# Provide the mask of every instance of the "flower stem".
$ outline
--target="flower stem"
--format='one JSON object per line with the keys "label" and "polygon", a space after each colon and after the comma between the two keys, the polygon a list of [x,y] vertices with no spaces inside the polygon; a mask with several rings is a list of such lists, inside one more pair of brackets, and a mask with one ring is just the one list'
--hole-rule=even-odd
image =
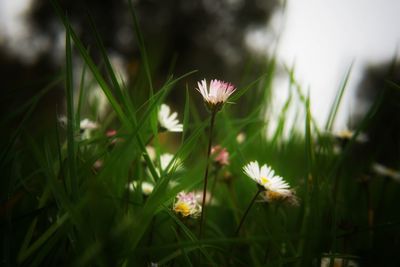
{"label": "flower stem", "polygon": [[208,179],[209,167],[209,162],[211,151],[212,141],[212,137],[216,112],[218,111],[214,110],[213,110],[211,114],[210,126],[209,137],[209,141],[208,145],[207,156],[206,167],[204,177],[204,186],[203,190],[202,207],[201,215],[200,220],[200,231],[199,236],[200,240],[202,238],[204,221],[205,213],[205,208],[206,192]]}
{"label": "flower stem", "polygon": [[212,197],[213,199],[215,189],[217,182],[218,176],[221,169],[220,167],[219,169],[215,171],[215,173],[211,188],[210,194],[210,198],[209,203],[213,202],[212,201]]}
{"label": "flower stem", "polygon": [[242,217],[238,226],[235,232],[235,236],[237,236],[247,216],[251,208],[255,202],[256,198],[257,198],[261,191],[259,188],[256,193],[252,199],[250,203]]}

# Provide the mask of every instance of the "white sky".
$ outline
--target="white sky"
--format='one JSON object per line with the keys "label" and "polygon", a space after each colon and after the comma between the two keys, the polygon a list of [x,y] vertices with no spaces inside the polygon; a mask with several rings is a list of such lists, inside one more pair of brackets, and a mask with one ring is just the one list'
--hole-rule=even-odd
{"label": "white sky", "polygon": [[[349,85],[336,122],[337,129],[345,127],[349,113],[356,109],[353,94],[356,87],[362,75],[363,69],[367,63],[378,63],[392,59],[400,42],[400,1],[396,0],[288,0],[284,17],[279,18],[275,24],[275,32],[277,27],[283,29],[278,49],[278,59],[290,66],[295,62],[296,76],[305,90],[310,89],[312,112],[318,122],[323,126],[329,111],[330,105],[344,75],[353,60],[355,61]],[[282,99],[287,87],[281,87],[283,83],[277,85],[278,95]]]}

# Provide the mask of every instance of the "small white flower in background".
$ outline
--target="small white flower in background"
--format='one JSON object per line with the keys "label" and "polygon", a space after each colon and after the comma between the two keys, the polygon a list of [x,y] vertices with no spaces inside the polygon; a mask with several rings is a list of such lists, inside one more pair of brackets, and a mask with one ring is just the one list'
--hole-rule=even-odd
{"label": "small white flower in background", "polygon": [[242,143],[245,141],[246,137],[246,135],[242,132],[241,132],[237,135],[236,139],[237,143],[241,144]]}
{"label": "small white flower in background", "polygon": [[[91,135],[93,130],[97,129],[99,127],[97,123],[86,118],[80,121],[80,132],[81,138],[82,140],[89,139],[90,139]],[[65,116],[60,116],[58,119],[58,120],[63,127],[67,127],[68,121],[67,117]]]}
{"label": "small white flower in background", "polygon": [[293,190],[291,190],[289,184],[284,181],[282,177],[276,175],[273,169],[265,164],[260,167],[258,161],[253,161],[244,166],[243,170],[246,175],[256,182],[266,190],[265,195],[267,201],[281,200],[290,199],[292,200],[295,196]]}
{"label": "small white flower in background", "polygon": [[178,122],[177,118],[178,114],[175,112],[171,113],[171,110],[169,106],[163,103],[160,107],[158,114],[158,120],[161,126],[161,128],[171,132],[182,132],[183,130],[183,125]]}
{"label": "small white flower in background", "polygon": [[[183,169],[183,164],[180,158],[175,158],[174,160],[174,155],[167,153],[161,154],[159,160],[160,160],[158,163],[156,152],[153,147],[149,146],[146,147],[146,148],[150,158],[156,165],[157,166],[156,171],[159,177],[163,173],[168,173],[172,171],[178,171]],[[147,168],[147,173],[152,177],[152,173]],[[172,181],[170,181],[170,185],[172,185]]]}
{"label": "small white flower in background", "polygon": [[97,111],[97,116],[100,118],[104,118],[107,114],[107,112],[110,108],[109,100],[99,85],[96,85],[89,90],[88,96],[88,100],[90,107]]}
{"label": "small white flower in background", "polygon": [[[141,184],[141,190],[143,194],[147,196],[151,194],[153,192],[154,186],[154,185],[148,182],[144,181]],[[130,191],[134,191],[137,187],[138,183],[137,181],[134,181],[128,184],[128,188]]]}
{"label": "small white flower in background", "polygon": [[156,152],[154,148],[155,147],[153,147],[149,145],[147,147],[146,145],[146,150],[149,157],[152,161],[155,161],[156,159]]}
{"label": "small white flower in background", "polygon": [[[333,136],[339,139],[344,140],[350,140],[353,136],[355,133],[356,132],[346,129],[338,131],[337,131],[333,133]],[[368,139],[367,135],[363,133],[359,133],[355,140],[356,141],[360,143],[364,143],[368,141]]]}
{"label": "small white flower in background", "polygon": [[345,259],[341,257],[330,257],[326,256],[321,258],[321,267],[330,267],[331,260],[333,259],[333,267],[359,267],[359,264],[355,261],[351,259]]}
{"label": "small white flower in background", "polygon": [[[218,205],[218,201],[212,196],[210,191],[207,190],[206,195],[205,204],[208,205]],[[203,198],[203,190],[199,190],[194,192],[196,199],[199,203],[201,203]]]}
{"label": "small white flower in background", "polygon": [[80,129],[83,130],[91,130],[96,129],[98,128],[98,124],[97,123],[90,120],[86,118],[82,120],[81,119],[80,125]]}
{"label": "small white flower in background", "polygon": [[58,121],[62,127],[66,127],[67,125],[67,121],[68,123],[67,117],[63,115],[62,115],[58,117]]}
{"label": "small white flower in background", "polygon": [[390,168],[378,163],[374,163],[372,166],[372,170],[377,174],[382,176],[386,176],[392,179],[397,182],[400,182],[400,172],[391,168]]}
{"label": "small white flower in background", "polygon": [[204,78],[201,82],[198,82],[196,90],[200,92],[206,104],[210,111],[216,111],[220,110],[229,97],[236,89],[233,85],[227,82],[222,81],[214,79],[210,83],[208,87],[207,82]]}
{"label": "small white flower in background", "polygon": [[144,195],[149,195],[153,192],[154,188],[154,185],[148,182],[142,182],[141,187],[142,191]]}
{"label": "small white flower in background", "polygon": [[99,159],[95,161],[93,165],[93,168],[96,170],[100,170],[103,166],[104,163],[103,160]]}
{"label": "small white flower in background", "polygon": [[93,130],[98,128],[98,124],[97,123],[90,120],[86,118],[86,119],[81,120],[80,124],[81,138],[83,140],[90,139],[92,135],[92,132]]}
{"label": "small white flower in background", "polygon": [[178,170],[182,169],[182,162],[179,157],[174,159],[174,155],[173,155],[169,153],[165,153],[160,156],[160,167],[162,171],[169,172],[174,169]]}
{"label": "small white flower in background", "polygon": [[173,205],[173,211],[183,217],[190,217],[197,218],[200,214],[202,209],[201,206],[196,199],[195,193],[191,192],[188,193],[184,192],[180,192],[176,197],[176,199]]}

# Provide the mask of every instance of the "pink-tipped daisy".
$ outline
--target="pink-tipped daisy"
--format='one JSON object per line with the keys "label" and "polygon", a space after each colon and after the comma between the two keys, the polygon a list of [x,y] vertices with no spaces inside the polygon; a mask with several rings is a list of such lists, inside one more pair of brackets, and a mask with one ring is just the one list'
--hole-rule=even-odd
{"label": "pink-tipped daisy", "polygon": [[183,217],[187,217],[189,216],[195,218],[199,216],[201,212],[201,206],[197,201],[195,194],[192,192],[187,193],[185,192],[180,192],[177,196],[175,201],[173,207],[174,212],[181,215]]}
{"label": "pink-tipped daisy", "polygon": [[202,95],[205,102],[210,111],[216,111],[220,110],[229,97],[236,89],[231,83],[226,82],[214,79],[210,83],[208,87],[207,82],[204,78],[201,82],[198,82],[198,87],[196,88]]}

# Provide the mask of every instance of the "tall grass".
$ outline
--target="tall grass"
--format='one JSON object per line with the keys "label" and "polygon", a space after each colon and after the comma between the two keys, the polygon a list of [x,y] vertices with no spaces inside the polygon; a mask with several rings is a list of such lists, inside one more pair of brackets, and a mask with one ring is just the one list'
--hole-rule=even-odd
{"label": "tall grass", "polygon": [[[1,165],[5,179],[1,183],[2,190],[1,219],[3,241],[2,246],[2,264],[7,266],[155,266],[259,266],[320,266],[322,257],[351,259],[364,266],[371,260],[382,260],[382,266],[395,266],[400,262],[396,250],[400,245],[383,246],[382,242],[388,234],[399,235],[399,218],[394,201],[400,189],[389,178],[376,176],[370,171],[372,158],[361,162],[353,160],[358,148],[357,137],[367,126],[380,104],[378,100],[350,139],[345,144],[337,142],[331,131],[350,72],[348,72],[333,104],[324,129],[320,129],[315,123],[310,110],[310,97],[303,94],[293,69],[286,71],[290,82],[290,97],[283,107],[276,130],[270,137],[265,134],[268,126],[268,106],[276,64],[274,58],[268,62],[255,81],[243,80],[230,100],[216,116],[213,143],[226,147],[230,154],[230,165],[221,167],[213,164],[213,156],[207,162],[206,151],[210,118],[202,118],[195,102],[201,99],[190,76],[194,70],[176,78],[169,76],[160,87],[155,82],[144,40],[132,4],[130,9],[141,55],[141,70],[129,85],[120,83],[92,19],[92,30],[101,56],[101,64],[96,63],[57,3],[52,2],[66,30],[65,66],[61,77],[65,90],[67,124],[62,126],[54,115],[54,132],[38,140],[23,128],[37,102],[58,80],[51,84],[9,118],[24,113],[21,123],[11,134],[11,138],[2,144]],[[267,163],[294,188],[299,199],[299,206],[256,200],[239,232],[237,228],[245,211],[258,189],[255,183],[243,174],[242,167],[252,160]],[[177,194],[182,191],[202,191],[204,167],[209,164],[210,168],[208,191],[213,186],[212,194],[213,202],[208,204],[202,236],[198,235],[200,219],[183,217],[173,211],[173,205]],[[82,138],[79,121],[90,115],[86,109],[90,87],[87,81],[91,76],[107,98],[110,108],[108,117],[96,120],[100,127],[91,131],[89,138]],[[157,114],[160,106],[172,93],[185,95],[184,106],[179,108],[179,118],[183,125],[183,133],[162,133],[158,127]],[[182,162],[183,169],[169,164],[173,168],[160,169],[160,155],[168,152]],[[287,111],[290,106],[298,107],[303,130],[287,124]],[[74,67],[78,59],[84,63],[79,88],[74,88]],[[154,183],[154,188],[150,195],[143,194],[140,184],[144,182]],[[147,145],[152,145],[157,153],[154,159],[148,152]],[[106,136],[109,129],[116,130],[116,135]],[[285,133],[285,127],[291,127],[289,138]],[[135,181],[137,185],[129,190],[129,185]],[[244,141],[238,140],[237,135],[245,136]]]}

